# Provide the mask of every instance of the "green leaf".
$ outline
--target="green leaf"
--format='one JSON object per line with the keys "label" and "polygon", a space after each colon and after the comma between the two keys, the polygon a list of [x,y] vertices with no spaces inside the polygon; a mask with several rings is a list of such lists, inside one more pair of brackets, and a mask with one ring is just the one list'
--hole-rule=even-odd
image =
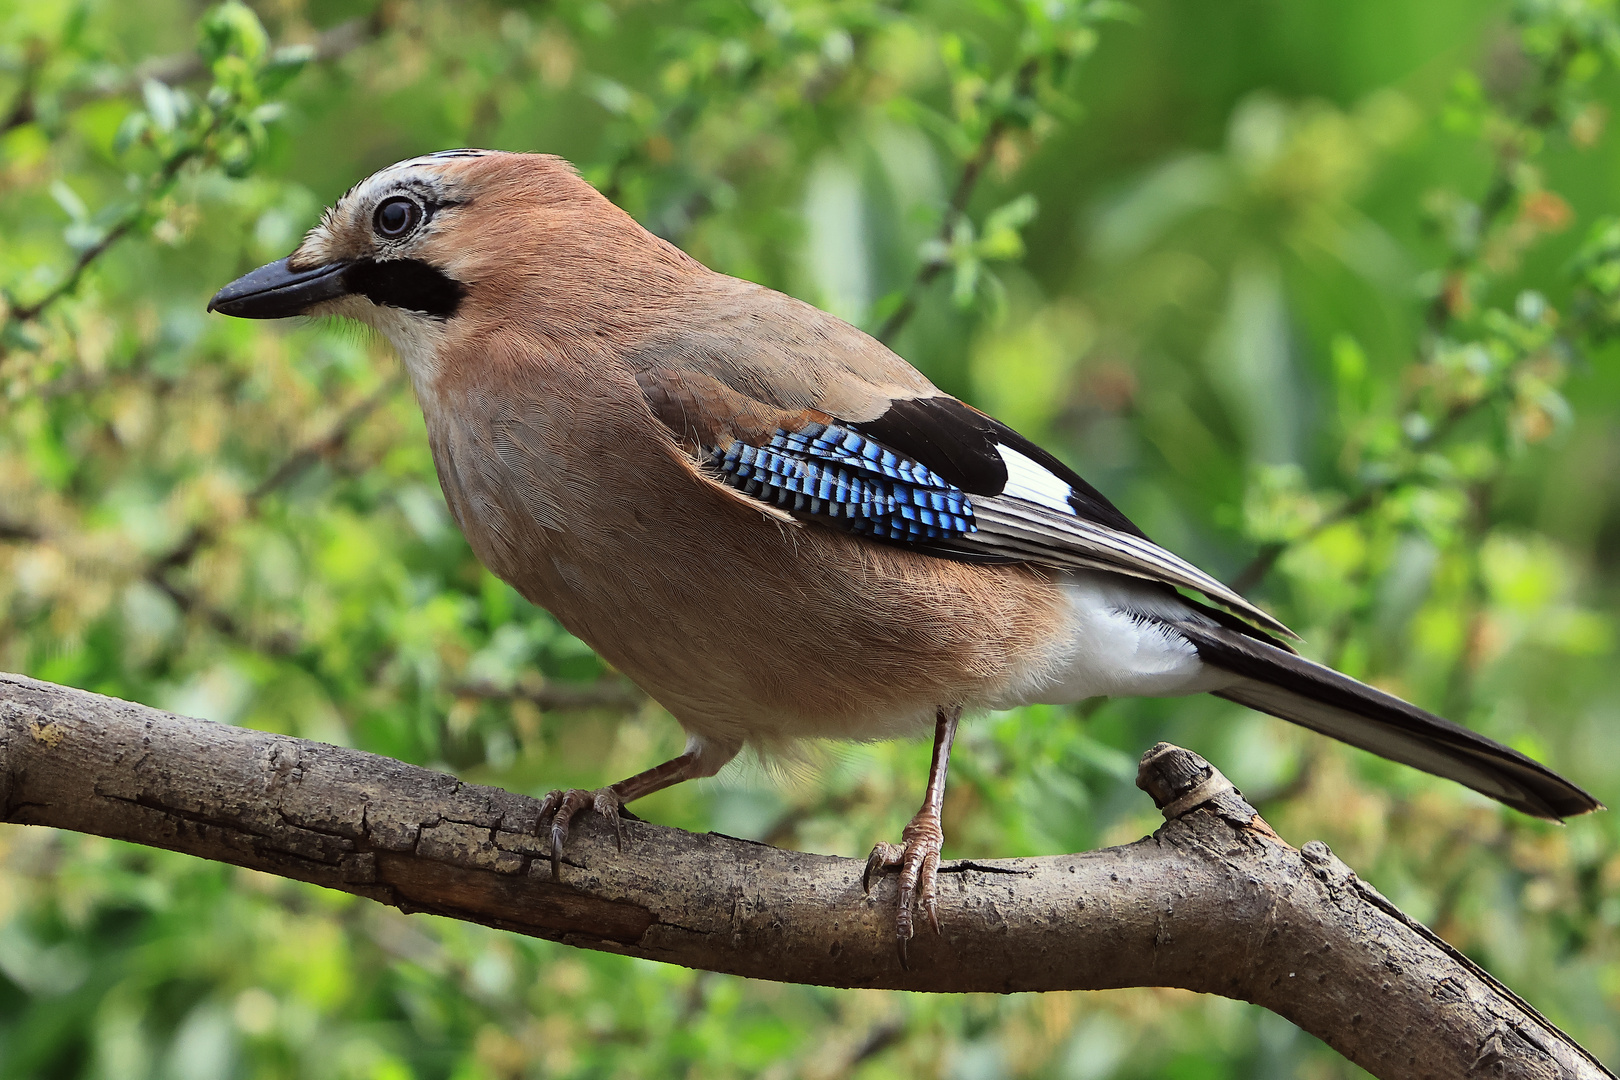
{"label": "green leaf", "polygon": [[247,5],[236,0],[229,0],[207,11],[199,23],[199,51],[211,66],[224,58],[234,56],[250,61],[257,61],[263,58],[269,46],[269,38],[257,16]]}
{"label": "green leaf", "polygon": [[52,182],[50,192],[52,197],[74,223],[86,222],[90,215],[89,209],[80,197],[63,181],[59,179]]}

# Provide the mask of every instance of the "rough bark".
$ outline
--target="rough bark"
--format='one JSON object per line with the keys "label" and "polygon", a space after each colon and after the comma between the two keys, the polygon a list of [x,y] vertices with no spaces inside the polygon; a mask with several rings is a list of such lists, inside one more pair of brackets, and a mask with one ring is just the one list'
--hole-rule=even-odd
{"label": "rough bark", "polygon": [[1399,911],[1317,842],[1297,850],[1284,843],[1216,770],[1192,753],[1162,744],[1145,756],[1139,783],[1165,811],[1167,823],[1153,835],[1129,845],[1076,855],[947,864],[941,871],[940,934],[920,933],[903,968],[895,950],[893,877],[861,890],[862,863],[627,820],[620,852],[611,826],[589,814],[578,818],[559,882],[551,880],[548,849],[538,836],[538,801],[358,751],[215,724],[13,675],[0,675],[0,816],[11,822],[71,829],[176,850],[351,892],[413,912],[428,912],[585,947],[758,978],[848,987],[1002,992],[1168,985],[1255,1002],[1287,1018],[1385,1080],[1444,1076],[1600,1077],[1613,1075],[1510,991]]}

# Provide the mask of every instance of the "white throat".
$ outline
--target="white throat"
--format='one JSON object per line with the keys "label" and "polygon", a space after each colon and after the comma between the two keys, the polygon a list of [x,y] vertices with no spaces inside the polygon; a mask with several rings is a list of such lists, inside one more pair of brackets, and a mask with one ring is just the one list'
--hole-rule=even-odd
{"label": "white throat", "polygon": [[362,297],[348,297],[332,305],[332,313],[355,319],[376,329],[388,339],[402,360],[424,411],[430,418],[438,411],[438,378],[441,368],[439,359],[448,333],[444,321],[388,306],[374,304]]}

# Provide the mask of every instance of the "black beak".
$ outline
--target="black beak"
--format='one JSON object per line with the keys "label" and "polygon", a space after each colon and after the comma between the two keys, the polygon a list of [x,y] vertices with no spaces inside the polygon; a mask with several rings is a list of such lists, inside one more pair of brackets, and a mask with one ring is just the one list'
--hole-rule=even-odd
{"label": "black beak", "polygon": [[349,295],[352,291],[345,279],[345,273],[354,265],[347,261],[337,262],[301,271],[289,269],[286,257],[246,274],[222,288],[211,300],[207,310],[237,317],[259,319],[281,318],[302,314],[318,303]]}

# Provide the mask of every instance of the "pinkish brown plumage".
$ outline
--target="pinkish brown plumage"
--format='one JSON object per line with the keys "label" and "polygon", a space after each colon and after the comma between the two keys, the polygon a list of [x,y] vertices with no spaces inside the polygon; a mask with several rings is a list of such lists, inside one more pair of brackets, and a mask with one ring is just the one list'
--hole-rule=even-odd
{"label": "pinkish brown plumage", "polygon": [[[945,766],[961,710],[1121,694],[1217,693],[1467,784],[1529,812],[1558,817],[1596,807],[1589,796],[1526,757],[1291,653],[1274,618],[1145,537],[1092,487],[1017,433],[942,393],[906,362],[859,330],[794,298],[713,272],[641,227],[554,157],[459,150],[403,162],[362,181],[325,214],[295,253],[224,288],[210,307],[250,318],[324,312],[373,324],[400,350],[422,406],[444,495],[479,559],[665,705],[692,737],[684,755],[603,791],[552,793],[554,870],[572,814],[589,804],[613,817],[622,803],[686,778],[712,775],[747,743],[769,748],[800,738],[876,739],[936,728],[936,756],[924,805],[899,847],[880,845],[871,868],[900,864],[900,940],[910,937],[913,894],[933,919]],[[1223,612],[1176,591],[1199,590]]]}

